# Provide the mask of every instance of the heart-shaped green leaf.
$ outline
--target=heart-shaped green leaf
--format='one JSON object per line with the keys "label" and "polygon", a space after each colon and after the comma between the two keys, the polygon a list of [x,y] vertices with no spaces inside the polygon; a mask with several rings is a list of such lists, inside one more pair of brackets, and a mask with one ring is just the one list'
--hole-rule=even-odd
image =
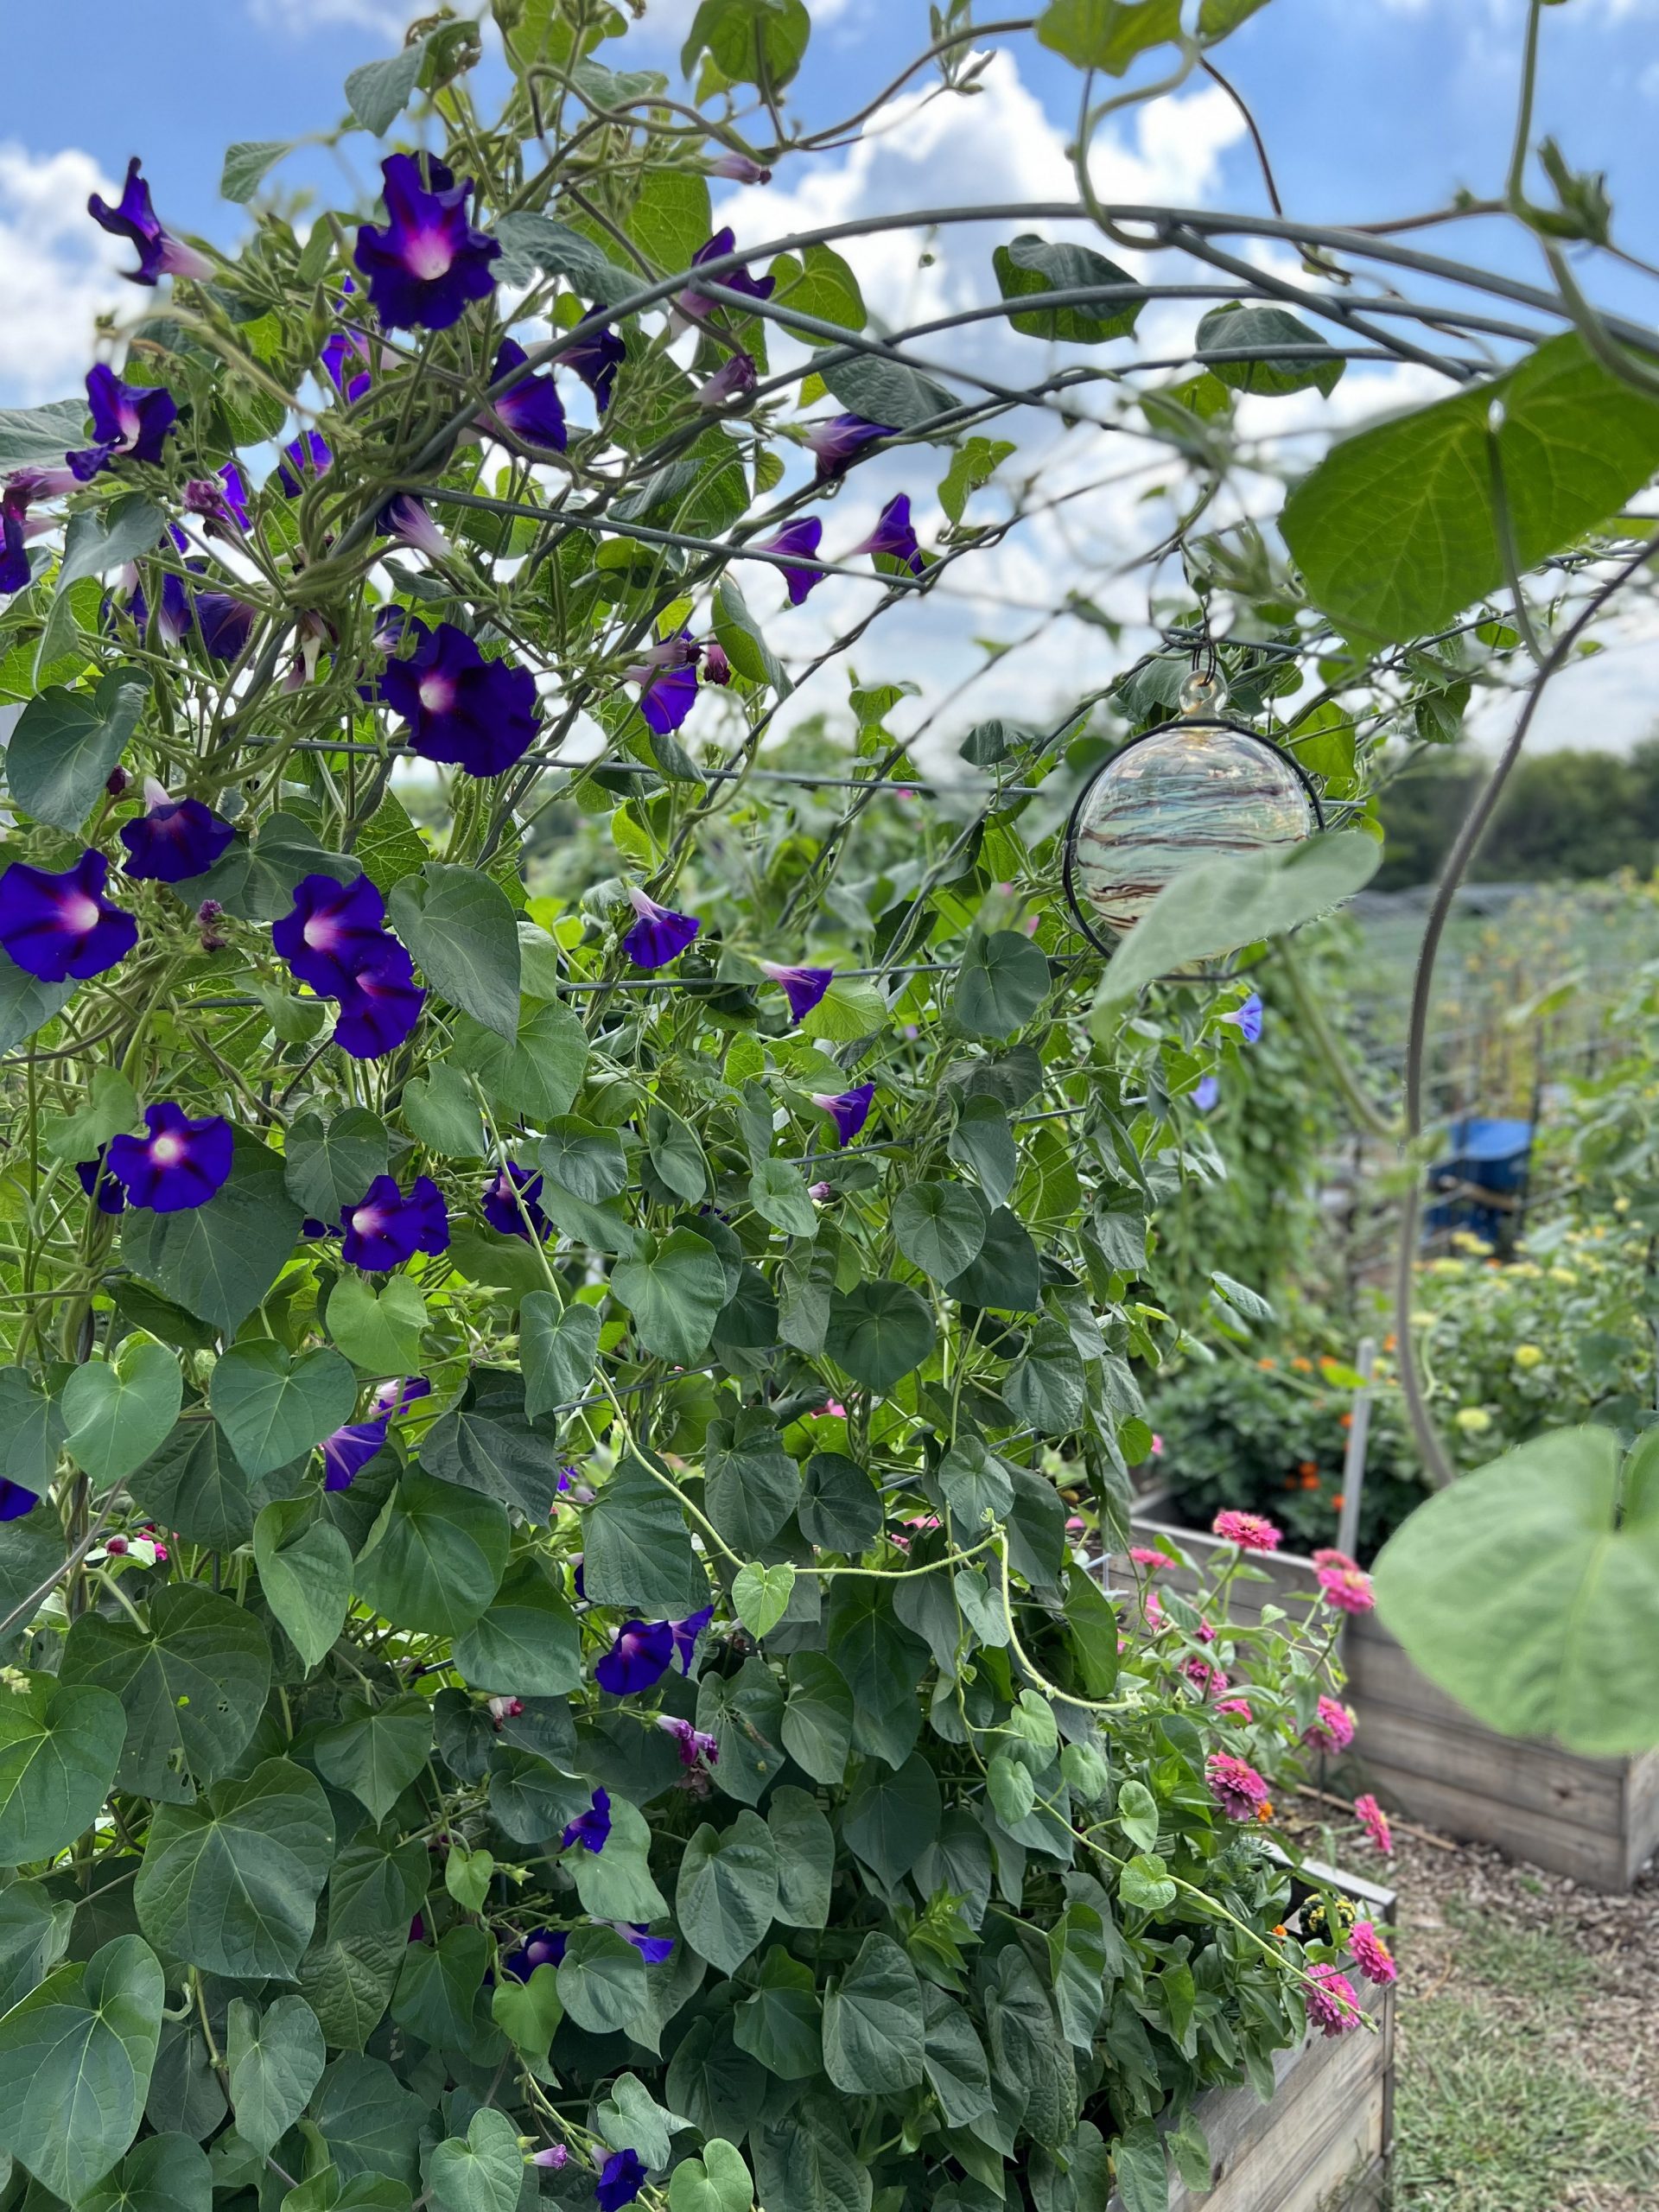
{"label": "heart-shaped green leaf", "polygon": [[350,1365],[339,1352],[323,1347],[296,1357],[272,1339],[235,1344],[218,1362],[209,1390],[213,1409],[245,1471],[253,1477],[291,1464],[350,1419],[356,1405],[357,1382]]}
{"label": "heart-shaped green leaf", "polygon": [[350,1599],[353,1564],[351,1549],[339,1529],[317,1516],[311,1499],[276,1500],[263,1509],[254,1524],[253,1543],[261,1590],[272,1612],[294,1644],[308,1670],[318,1664],[339,1637]]}
{"label": "heart-shaped green leaf", "polygon": [[786,1561],[768,1567],[755,1563],[745,1564],[733,1580],[733,1601],[741,1623],[757,1640],[764,1638],[780,1621],[788,1606],[796,1578],[796,1568]]}
{"label": "heart-shaped green leaf", "polygon": [[263,2155],[270,2152],[303,2110],[322,2074],[325,2062],[324,2039],[315,2015],[302,1998],[292,1994],[278,1997],[262,2014],[253,2003],[234,1999],[228,2007],[226,2056],[237,2133]]}
{"label": "heart-shaped green leaf", "polygon": [[465,2139],[451,2138],[435,2145],[425,2163],[424,2174],[435,2212],[514,2212],[526,2171],[517,2131],[504,2113],[486,2107],[474,2113]]}
{"label": "heart-shaped green leaf", "polygon": [[340,1351],[359,1368],[374,1376],[404,1375],[414,1371],[420,1364],[422,1335],[427,1323],[427,1307],[417,1286],[406,1275],[394,1274],[378,1294],[361,1275],[352,1272],[342,1277],[329,1296],[327,1310],[327,1329]]}
{"label": "heart-shaped green leaf", "polygon": [[61,1966],[0,2021],[0,2145],[59,2198],[79,2202],[130,2145],[142,2118],[157,2048],[165,1992],[162,1970],[148,1943],[130,1934],[102,1946],[86,1962]]}
{"label": "heart-shaped green leaf", "polygon": [[101,1491],[143,1465],[167,1439],[178,1418],[182,1399],[182,1380],[176,1354],[152,1338],[137,1332],[122,1342],[112,1362],[86,1362],[66,1382],[61,1402],[67,1429],[65,1448],[90,1478],[95,1491]]}
{"label": "heart-shaped green leaf", "polygon": [[49,1858],[87,1827],[100,1808],[115,1777],[126,1732],[126,1717],[119,1699],[105,1688],[88,1685],[60,1685],[52,1675],[34,1675],[25,1692],[0,1694],[0,1866],[13,1866]]}

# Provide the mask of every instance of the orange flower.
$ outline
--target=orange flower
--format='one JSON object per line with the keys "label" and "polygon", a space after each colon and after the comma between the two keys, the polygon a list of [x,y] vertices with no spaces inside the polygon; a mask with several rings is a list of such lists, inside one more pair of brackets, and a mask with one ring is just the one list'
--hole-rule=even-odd
{"label": "orange flower", "polygon": [[1300,1486],[1304,1491],[1317,1491],[1319,1487],[1319,1478],[1317,1469],[1310,1471],[1303,1471],[1300,1479]]}
{"label": "orange flower", "polygon": [[1282,1939],[1287,1938],[1288,1932],[1287,1926],[1283,1923],[1275,1923],[1270,1932],[1274,1937]]}
{"label": "orange flower", "polygon": [[1345,1503],[1344,1494],[1338,1492],[1333,1497],[1332,1501],[1332,1506],[1337,1511],[1340,1512]]}
{"label": "orange flower", "polygon": [[1340,1426],[1344,1429],[1351,1429],[1352,1425],[1352,1412],[1344,1412],[1340,1417]]}
{"label": "orange flower", "polygon": [[1317,1477],[1319,1472],[1318,1463],[1311,1460],[1305,1460],[1298,1464],[1298,1472],[1305,1477],[1311,1475]]}
{"label": "orange flower", "polygon": [[1270,1802],[1265,1800],[1257,1805],[1255,1817],[1259,1823],[1270,1822],[1274,1816],[1274,1808]]}
{"label": "orange flower", "polygon": [[1392,1354],[1396,1351],[1397,1343],[1395,1332],[1389,1332],[1383,1339],[1382,1349],[1386,1353]]}
{"label": "orange flower", "polygon": [[1273,1370],[1276,1365],[1276,1361],[1271,1357],[1262,1357],[1256,1363],[1260,1370]]}
{"label": "orange flower", "polygon": [[1304,1357],[1298,1356],[1291,1358],[1288,1363],[1291,1369],[1298,1372],[1307,1373],[1313,1371],[1313,1363]]}

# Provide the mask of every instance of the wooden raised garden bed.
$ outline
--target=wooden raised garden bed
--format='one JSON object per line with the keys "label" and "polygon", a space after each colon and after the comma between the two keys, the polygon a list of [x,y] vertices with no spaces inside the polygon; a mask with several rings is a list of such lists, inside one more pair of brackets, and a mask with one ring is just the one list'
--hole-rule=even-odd
{"label": "wooden raised garden bed", "polygon": [[[1329,2038],[1315,2031],[1274,2057],[1274,2096],[1264,2103],[1249,2086],[1207,2091],[1195,2107],[1212,2153],[1213,2188],[1208,2194],[1192,2192],[1172,2177],[1169,2212],[1378,2212],[1386,2201],[1393,2115],[1395,1992],[1351,1975],[1374,2027]],[[1342,1872],[1317,1868],[1322,1880],[1353,1897],[1368,1916],[1382,1923],[1393,1917],[1395,1893]],[[1123,2212],[1115,2194],[1107,2212]]]}
{"label": "wooden raised garden bed", "polygon": [[[1500,1736],[1477,1721],[1419,1673],[1391,1634],[1371,1615],[1348,1621],[1342,1649],[1350,1680],[1345,1695],[1359,1719],[1354,1756],[1382,1803],[1447,1835],[1492,1843],[1511,1855],[1605,1891],[1627,1890],[1659,1843],[1659,1751],[1624,1758],[1589,1758],[1543,1741]],[[1242,1620],[1254,1619],[1264,1601],[1286,1605],[1315,1588],[1312,1561],[1296,1554],[1281,1553],[1253,1560],[1271,1580],[1234,1583],[1231,1610]],[[1150,1540],[1166,1535],[1196,1559],[1221,1548],[1215,1538],[1137,1515],[1135,1532]],[[1160,1576],[1178,1590],[1192,1581],[1173,1569]],[[1121,1585],[1129,1570],[1122,1560],[1114,1561],[1114,1580]]]}

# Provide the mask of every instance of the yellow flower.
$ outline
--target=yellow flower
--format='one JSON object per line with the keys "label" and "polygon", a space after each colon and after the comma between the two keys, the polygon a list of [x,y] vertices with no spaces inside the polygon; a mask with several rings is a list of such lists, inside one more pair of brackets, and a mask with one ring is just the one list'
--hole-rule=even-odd
{"label": "yellow flower", "polygon": [[1482,1434],[1490,1429],[1492,1424],[1491,1414],[1479,1407],[1470,1406],[1459,1408],[1454,1416],[1455,1426],[1465,1435],[1473,1436]]}
{"label": "yellow flower", "polygon": [[1623,1216],[1629,1211],[1631,1201],[1626,1197],[1619,1197],[1613,1201],[1613,1208],[1614,1213]]}
{"label": "yellow flower", "polygon": [[1568,1287],[1575,1286],[1579,1279],[1574,1270],[1555,1265],[1548,1270],[1548,1279]]}
{"label": "yellow flower", "polygon": [[1494,1248],[1490,1243],[1469,1232],[1459,1231],[1453,1234],[1451,1242],[1456,1250],[1474,1256],[1484,1256],[1491,1253]]}
{"label": "yellow flower", "polygon": [[1540,1347],[1531,1344],[1523,1344],[1516,1347],[1513,1357],[1515,1364],[1524,1370],[1530,1370],[1541,1363],[1545,1356]]}
{"label": "yellow flower", "polygon": [[1410,1325],[1414,1332],[1423,1332],[1433,1327],[1437,1319],[1435,1313],[1426,1310],[1414,1310],[1408,1316]]}

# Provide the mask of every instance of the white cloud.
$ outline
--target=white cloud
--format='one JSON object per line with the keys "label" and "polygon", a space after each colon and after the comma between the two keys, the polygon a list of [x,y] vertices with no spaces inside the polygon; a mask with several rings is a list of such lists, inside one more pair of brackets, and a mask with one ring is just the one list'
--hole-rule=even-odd
{"label": "white cloud", "polygon": [[316,29],[345,26],[377,29],[399,40],[415,10],[400,0],[250,0],[252,20],[264,27],[301,37]]}
{"label": "white cloud", "polygon": [[91,156],[74,148],[38,156],[14,141],[0,142],[0,295],[6,309],[0,320],[0,394],[7,402],[27,404],[64,395],[79,384],[92,357],[94,317],[100,312],[130,303],[131,296],[114,272],[132,261],[131,250],[99,228],[86,214],[87,196],[95,190],[113,200],[119,191]]}

